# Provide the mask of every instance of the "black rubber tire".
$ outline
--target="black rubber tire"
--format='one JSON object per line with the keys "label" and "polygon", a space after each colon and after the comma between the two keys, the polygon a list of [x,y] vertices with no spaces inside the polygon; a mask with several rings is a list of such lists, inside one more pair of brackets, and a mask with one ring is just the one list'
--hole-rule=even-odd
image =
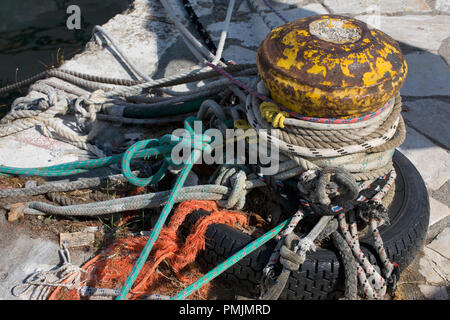
{"label": "black rubber tire", "polygon": [[[398,263],[401,271],[409,265],[425,243],[430,211],[427,191],[422,178],[417,170],[405,156],[396,150],[394,157],[394,163],[397,174],[395,194],[394,198],[388,209],[390,224],[384,225],[379,228],[389,258],[394,262]],[[292,272],[287,285],[281,295],[279,299],[306,300],[335,299],[341,296],[344,290],[344,270],[338,250],[318,248],[316,252],[308,253],[305,261],[297,272]],[[271,241],[240,261],[219,277],[217,281],[227,281],[235,287],[238,294],[249,297],[256,297],[259,292],[259,285],[263,270],[275,245],[275,241]],[[227,225],[213,224],[206,231],[206,249],[199,254],[197,261],[209,270],[217,265],[252,241],[252,237]],[[380,265],[376,256],[371,237],[361,237],[360,242],[363,250],[374,265]]]}

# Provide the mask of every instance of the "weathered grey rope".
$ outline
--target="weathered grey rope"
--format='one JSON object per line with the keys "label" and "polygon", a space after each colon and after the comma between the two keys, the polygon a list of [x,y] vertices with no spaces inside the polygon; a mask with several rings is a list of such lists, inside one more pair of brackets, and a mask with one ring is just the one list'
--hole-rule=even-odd
{"label": "weathered grey rope", "polygon": [[[340,162],[340,157],[319,159],[321,158],[314,159],[301,157],[287,153],[282,151],[282,153],[288,156],[300,169],[298,170],[299,174],[304,170],[319,169],[331,165],[338,166],[350,171],[357,181],[362,181],[373,180],[390,172],[392,166],[391,151],[387,154],[381,155],[382,160],[367,158],[372,160],[366,163],[362,161],[366,158],[360,156],[356,157],[362,162],[359,165],[358,162]],[[336,164],[333,162],[337,160]],[[375,154],[379,156],[381,154]]]}
{"label": "weathered grey rope", "polygon": [[354,300],[357,298],[358,290],[358,281],[357,276],[358,270],[356,261],[353,256],[352,252],[349,247],[342,235],[338,231],[334,231],[331,235],[332,240],[340,255],[344,266],[345,278],[345,291],[344,295],[345,299],[350,300]]}
{"label": "weathered grey rope", "polygon": [[353,130],[338,130],[338,128],[330,130],[305,130],[299,127],[293,126],[288,126],[279,131],[281,134],[281,139],[289,143],[308,148],[316,148],[320,149],[333,148],[340,148],[355,144],[364,144],[367,140],[378,139],[394,124],[395,120],[399,117],[401,109],[401,103],[396,102],[394,108],[385,121],[377,124],[371,128],[369,132],[365,132],[361,129]]}
{"label": "weathered grey rope", "polygon": [[0,125],[0,137],[2,137],[16,133],[30,128],[38,124],[41,124],[43,121],[54,117],[58,114],[65,114],[68,110],[68,101],[67,97],[58,95],[59,96],[54,95],[49,97],[48,103],[50,107],[49,107],[44,111],[32,117],[18,119],[10,123]]}
{"label": "weathered grey rope", "polygon": [[[393,100],[392,98],[386,109],[378,116],[365,121],[349,124],[327,124],[310,122],[297,119],[288,118],[283,120],[284,128],[277,131],[281,136],[281,140],[286,142],[291,145],[314,149],[341,148],[340,152],[345,153],[343,147],[355,144],[361,144],[368,150],[375,147],[370,141],[382,137],[382,133],[390,130],[400,116],[401,106],[401,97],[398,92]],[[260,102],[256,97],[252,97],[251,101],[247,99],[247,113],[250,113],[250,118],[254,120],[252,125],[267,129],[272,129],[272,127],[261,115],[259,109]],[[397,136],[394,143],[390,142],[389,144],[382,143],[383,147],[377,148],[375,152],[394,148],[403,142],[402,138],[404,131],[399,128]],[[259,81],[257,87],[259,92],[265,94],[269,94],[263,82]]]}
{"label": "weathered grey rope", "polygon": [[136,125],[151,125],[156,124],[160,125],[165,124],[182,122],[188,117],[194,115],[194,113],[187,113],[180,115],[175,115],[167,117],[150,119],[138,119],[118,116],[101,114],[97,114],[97,119],[104,121],[115,122],[123,124]]}
{"label": "weathered grey rope", "polygon": [[106,85],[76,77],[71,74],[66,72],[62,72],[57,69],[53,69],[48,71],[48,76],[51,76],[59,78],[81,87],[86,88],[93,90],[97,90],[110,91],[120,87],[121,86],[113,85]]}
{"label": "weathered grey rope", "polygon": [[86,203],[98,202],[103,201],[111,200],[115,198],[114,195],[107,194],[99,191],[98,189],[94,191],[86,194],[86,196],[82,198],[75,198],[61,194],[60,192],[51,192],[47,194],[47,198],[51,201],[59,204],[65,206],[76,205]]}
{"label": "weathered grey rope", "polygon": [[[165,98],[161,99],[149,98],[138,99],[142,101],[150,102],[149,104],[142,104],[135,107],[153,108],[163,106],[168,106],[177,103],[186,102],[200,98],[208,97],[218,93],[219,92],[223,91],[223,86],[218,86],[214,87],[211,87],[199,90],[193,93],[188,93],[182,96]],[[150,103],[155,100],[159,102]],[[117,106],[121,104],[113,103]],[[107,105],[105,103],[105,108]]]}
{"label": "weathered grey rope", "polygon": [[[69,81],[78,78],[77,83],[83,84],[89,86],[93,83],[102,83],[123,86],[133,86],[145,83],[143,81],[104,77],[82,73],[70,70],[60,69],[50,69],[22,81],[0,88],[0,94],[3,94],[31,84],[39,80],[50,77],[56,77],[56,78]],[[206,67],[204,67],[193,71],[190,71],[165,78],[157,80],[151,84],[147,83],[147,87],[152,87],[157,88],[175,85],[202,80],[209,78],[218,76],[217,72]],[[234,72],[256,67],[255,64],[238,64],[224,67],[225,71]],[[89,82],[82,82],[82,80],[86,80]],[[73,77],[66,77],[67,74]],[[203,72],[198,72],[200,69]]]}
{"label": "weathered grey rope", "polygon": [[47,70],[31,77],[16,83],[0,88],[0,94],[5,94],[12,91],[17,90],[17,89],[28,85],[36,81],[44,78],[48,76]]}
{"label": "weathered grey rope", "polygon": [[[119,96],[139,102],[146,102],[136,96],[144,89],[158,88],[170,86],[192,82],[220,76],[215,70],[211,71],[209,67],[201,66],[199,68],[176,75],[161,79],[135,85],[130,87],[118,89],[108,92],[107,97]],[[254,64],[244,64],[240,65],[231,65],[224,68],[225,70],[229,70],[231,72],[236,72],[243,71],[243,73],[237,73],[237,75],[245,75],[244,71],[249,69],[248,73],[253,73],[258,72]]]}
{"label": "weathered grey rope", "polygon": [[63,79],[55,77],[50,77],[39,81],[30,86],[29,91],[41,91],[35,86],[39,83],[43,83],[55,89],[64,92],[71,99],[75,99],[80,96],[90,95],[90,91],[83,89],[78,86],[71,83]]}
{"label": "weathered grey rope", "polygon": [[[100,215],[152,207],[157,207],[165,204],[169,195],[170,191],[164,191],[155,193],[124,198],[90,204],[78,205],[63,207],[56,207],[46,204],[38,202],[34,202],[28,203],[28,207],[25,211],[25,214],[45,215],[46,214],[64,215],[85,216]],[[228,201],[218,203],[228,208],[235,208],[242,207],[245,202],[245,197],[242,196],[245,190],[266,186],[267,184],[253,174],[246,176],[238,171],[230,171],[216,180],[216,183],[224,183],[230,187],[216,184],[182,188],[176,202],[191,200],[226,200]],[[99,178],[93,178],[86,181],[77,181],[69,184],[65,183],[57,183],[29,188],[10,190],[0,190],[0,197],[4,197],[20,195],[41,194],[56,191],[66,191],[92,188],[100,185],[101,181]],[[299,175],[303,169],[296,167],[292,162],[288,161],[280,164],[280,172],[273,177],[277,180],[285,180]],[[123,179],[122,174],[117,176],[107,177],[108,181],[112,180]]]}
{"label": "weathered grey rope", "polygon": [[[95,188],[104,185],[112,187],[118,185],[122,185],[128,181],[122,174],[117,174],[115,175],[111,175],[88,178],[81,178],[74,181],[47,183],[33,187],[25,188],[8,189],[0,190],[0,198],[23,197],[45,194],[51,192],[66,192],[81,189],[86,189]],[[137,170],[132,173],[135,175],[139,173]]]}
{"label": "weathered grey rope", "polygon": [[[60,207],[47,204],[40,202],[29,202],[24,210],[24,214],[37,215],[44,215],[49,214],[53,215],[84,216],[95,216],[121,212],[146,208],[153,208],[163,206],[168,200],[171,191],[162,191],[164,192],[153,193],[142,195],[117,199],[89,204],[74,205],[65,207]],[[179,196],[175,199],[175,203],[191,200],[220,200],[226,196],[231,190],[226,187],[214,185],[205,186],[186,187],[180,190]]]}
{"label": "weathered grey rope", "polygon": [[118,78],[111,78],[107,77],[88,74],[83,73],[71,70],[63,69],[59,69],[60,72],[63,72],[69,74],[78,78],[84,79],[92,82],[109,84],[123,86],[130,86],[138,84],[144,82],[141,80],[133,80]]}
{"label": "weathered grey rope", "polygon": [[[248,95],[246,99],[246,111],[248,119],[252,127],[256,128],[261,138],[268,140],[271,144],[275,143],[279,145],[281,153],[286,155],[305,170],[314,169],[331,165],[335,165],[334,160],[340,166],[351,172],[356,177],[358,181],[374,179],[388,173],[392,167],[392,161],[391,159],[394,149],[404,141],[405,135],[405,126],[402,118],[399,114],[401,106],[401,100],[398,94],[395,103],[390,103],[385,111],[380,114],[378,119],[374,118],[370,119],[365,123],[368,127],[375,128],[380,131],[380,126],[385,126],[381,128],[389,131],[377,136],[369,136],[369,138],[375,138],[375,144],[374,140],[365,142],[361,141],[344,148],[322,149],[317,148],[317,145],[310,145],[312,148],[304,148],[299,153],[296,145],[283,141],[283,138],[278,139],[260,129],[271,129],[271,125],[264,120],[259,110],[259,102],[256,97]],[[306,125],[306,130],[322,132],[317,135],[319,140],[324,131],[328,131],[331,134],[333,130],[341,128],[340,125],[319,124],[323,126],[317,129],[310,128]],[[347,124],[344,125],[345,129],[349,133],[344,141],[351,137],[350,131],[362,130],[366,128],[359,123],[356,123],[357,127],[355,130]],[[258,84],[258,91],[267,94],[267,90],[261,81]],[[295,126],[302,126],[309,123],[306,121],[295,122]],[[283,130],[271,131],[277,133]],[[391,118],[388,122],[383,120]],[[330,147],[334,146],[327,144]]]}
{"label": "weathered grey rope", "polygon": [[[344,266],[345,280],[345,289],[344,298],[347,300],[356,300],[358,292],[357,265],[356,261],[353,256],[353,254],[345,240],[339,232],[338,229],[339,225],[337,219],[332,219],[328,224],[321,234],[317,239],[317,241],[322,241],[327,238],[331,238],[335,247],[337,248],[338,252],[341,257]],[[366,188],[364,186],[360,186],[362,190]]]}
{"label": "weathered grey rope", "polygon": [[252,95],[248,101],[247,110],[247,116],[251,125],[257,129],[265,129],[263,130],[258,130],[259,136],[263,139],[278,144],[280,149],[300,156],[321,158],[324,157],[336,157],[352,153],[360,152],[380,146],[393,137],[397,130],[397,127],[400,120],[399,118],[395,119],[393,125],[389,127],[387,131],[381,132],[381,136],[367,141],[365,143],[361,144],[356,143],[351,145],[339,148],[331,148],[304,147],[295,144],[295,141],[284,141],[283,137],[277,138],[270,133],[274,132],[278,133],[283,130],[276,129],[272,130],[270,125],[263,119],[259,111],[259,102],[257,98]]}
{"label": "weathered grey rope", "polygon": [[[200,87],[193,89],[188,90],[190,91],[175,91],[171,90],[170,93],[171,96],[187,96],[195,94],[212,89],[222,89],[226,86],[228,86],[231,82],[231,80],[227,79],[219,79],[206,84]],[[152,103],[155,102],[163,101],[168,98],[166,97],[150,97],[152,98],[148,98],[148,102]]]}
{"label": "weathered grey rope", "polygon": [[[202,67],[204,66],[198,68],[191,71],[188,71],[158,80],[155,80],[155,84],[150,87],[154,88],[158,88],[172,86],[187,83],[198,81],[221,76],[221,74],[214,70],[212,70],[208,67]],[[244,71],[249,70],[254,74],[258,73],[255,64],[235,64],[233,65],[228,65],[222,69],[226,71],[235,74],[236,76],[245,75]]]}

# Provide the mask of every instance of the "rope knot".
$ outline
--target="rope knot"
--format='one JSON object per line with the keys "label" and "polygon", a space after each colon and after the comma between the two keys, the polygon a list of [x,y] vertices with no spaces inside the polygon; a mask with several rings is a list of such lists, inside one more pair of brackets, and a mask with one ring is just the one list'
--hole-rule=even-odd
{"label": "rope knot", "polygon": [[232,188],[227,200],[219,200],[218,204],[222,207],[229,209],[241,210],[245,204],[247,175],[244,168],[238,165],[233,165],[225,164],[220,167],[218,172],[217,177],[214,182],[217,185],[221,185]]}
{"label": "rope knot", "polygon": [[342,168],[336,167],[328,167],[321,170],[306,170],[300,177],[297,187],[304,195],[310,204],[312,209],[316,212],[323,215],[334,215],[335,213],[343,210],[347,211],[353,208],[357,197],[359,193],[359,188],[354,178],[349,172]]}
{"label": "rope knot", "polygon": [[107,100],[107,98],[105,92],[102,90],[96,90],[90,94],[87,100],[88,105],[89,104],[93,104],[100,105],[106,102]]}
{"label": "rope knot", "polygon": [[389,218],[387,212],[386,208],[380,203],[375,202],[371,200],[370,200],[366,202],[359,202],[358,205],[358,214],[361,219],[362,220],[367,223],[369,223],[371,219],[382,220],[388,221]]}
{"label": "rope knot", "polygon": [[284,124],[286,117],[289,117],[289,113],[284,111],[281,111],[280,109],[275,103],[271,102],[261,102],[260,107],[261,115],[270,123],[272,123],[273,128],[279,128],[283,129],[285,127]]}
{"label": "rope knot", "polygon": [[316,246],[312,240],[307,237],[301,239],[301,238],[293,232],[286,236],[283,244],[280,250],[280,263],[287,269],[291,271],[298,271],[301,264],[303,264],[306,258],[306,253],[311,250],[312,251],[316,251]]}

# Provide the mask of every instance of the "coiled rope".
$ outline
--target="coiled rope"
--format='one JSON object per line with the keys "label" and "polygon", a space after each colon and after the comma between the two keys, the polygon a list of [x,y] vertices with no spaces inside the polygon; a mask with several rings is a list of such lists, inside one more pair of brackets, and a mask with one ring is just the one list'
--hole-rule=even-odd
{"label": "coiled rope", "polygon": [[[389,105],[375,115],[367,115],[361,118],[345,119],[319,119],[303,116],[289,111],[271,100],[263,89],[256,90],[242,83],[214,63],[223,65],[220,61],[221,49],[215,55],[201,45],[177,19],[170,4],[165,0],[160,0],[181,33],[189,48],[200,61],[226,77],[249,93],[246,102],[246,112],[250,124],[257,129],[270,129],[269,134],[258,130],[259,137],[277,144],[293,161],[285,162],[285,167],[291,166],[293,162],[299,163],[301,167],[283,171],[297,176],[305,170],[323,168],[308,158],[316,158],[323,161],[332,158],[347,157],[358,153],[383,152],[383,158],[402,140],[402,119],[398,116],[399,110]],[[155,139],[138,142],[123,155],[98,159],[91,162],[80,162],[44,168],[21,169],[8,167],[1,167],[6,173],[51,176],[59,176],[80,173],[88,169],[95,168],[121,161],[123,176],[136,185],[143,186],[154,183],[160,179],[168,166],[173,164],[167,155],[173,144],[183,142],[180,138],[165,137],[159,141]],[[16,114],[8,119],[22,120],[28,116],[35,117],[31,126],[42,123],[58,132],[58,134],[76,141],[79,145],[100,153],[85,143],[96,134],[95,121],[101,105],[111,98],[119,96],[126,98],[135,95],[145,89],[160,86],[178,78],[161,81],[146,79],[146,83],[140,83],[127,87],[112,88],[87,81],[81,81],[76,77],[67,73],[64,77],[91,89],[103,89],[108,93],[81,97],[75,105],[76,111],[90,120],[93,127],[87,135],[80,138],[63,132],[47,119],[45,113],[49,110],[50,118],[56,114],[67,112],[69,96],[48,98],[48,105],[41,104],[40,109],[46,111]],[[304,215],[300,209],[296,215],[254,241],[173,298],[174,299],[184,298],[231,266],[243,257],[274,237],[290,223],[280,240],[280,261],[287,270],[295,270],[303,261],[307,251],[314,249],[314,239],[320,235],[334,215],[326,214],[301,244],[293,247],[293,230]],[[192,145],[194,151],[188,161],[183,166],[175,186],[169,193],[166,204],[150,237],[117,298],[124,299],[132,286],[151,250],[171,209],[182,189],[183,184],[193,164],[203,151],[211,151],[206,137],[193,133],[192,120],[185,123],[185,127],[200,145]],[[382,298],[386,291],[386,281],[375,270],[361,253],[359,248],[355,218],[350,215],[350,230],[346,224],[345,209],[338,204],[329,208],[337,215],[342,234],[352,247],[352,251],[359,264],[358,278],[368,296],[372,298]],[[217,179],[236,186],[230,193],[229,187],[214,185],[230,197],[222,205],[243,207],[247,185],[245,172],[236,170],[232,171],[225,170]],[[159,172],[150,178],[144,179],[137,177],[130,172],[130,162],[133,157],[155,156],[160,154],[164,160]],[[369,211],[369,220],[376,244],[380,247],[379,254],[383,261],[384,275],[387,281],[396,281],[391,278],[396,266],[389,261],[383,250],[382,242],[377,231],[377,221],[376,210]],[[319,129],[320,125],[346,125],[345,130],[361,129],[360,137],[366,141],[351,139],[344,131],[335,141],[333,135],[313,132]],[[282,276],[278,278],[279,287],[263,296],[277,297],[281,293],[287,272],[282,272]],[[375,203],[386,193],[396,176],[393,171],[385,188],[371,200]],[[330,181],[321,183],[324,195],[318,195],[321,206],[329,206],[331,202],[322,201],[329,196],[325,189]],[[392,167],[392,163],[388,162],[382,167],[369,167],[379,175],[381,171]],[[227,12],[226,25],[228,25],[235,1],[231,1]],[[96,203],[105,211],[110,210],[112,202]],[[130,203],[132,199],[119,199],[111,201],[117,204],[122,200],[123,204]],[[52,208],[45,208],[36,202],[33,206],[52,212]],[[283,130],[280,139],[276,138],[274,130]],[[330,173],[325,170],[320,178],[329,177]],[[225,41],[226,29],[221,36],[221,44]],[[194,74],[204,71],[207,68],[199,67]],[[267,103],[261,109],[258,99]],[[82,108],[82,102],[87,102],[87,111]],[[307,202],[303,205],[313,207],[314,203]],[[371,135],[377,131],[386,131],[379,134]],[[298,139],[297,134],[302,134],[303,138]],[[181,76],[190,77],[192,73]],[[342,198],[338,191],[337,198]],[[302,127],[305,121],[309,124]],[[366,126],[360,124],[367,121]],[[161,194],[157,199],[162,200]],[[349,197],[346,201],[354,200]],[[204,188],[199,194],[204,193]]]}

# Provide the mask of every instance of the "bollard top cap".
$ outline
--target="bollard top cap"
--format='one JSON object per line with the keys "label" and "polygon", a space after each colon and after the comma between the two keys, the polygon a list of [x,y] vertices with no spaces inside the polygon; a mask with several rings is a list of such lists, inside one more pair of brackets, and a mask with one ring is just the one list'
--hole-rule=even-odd
{"label": "bollard top cap", "polygon": [[329,117],[344,117],[361,115],[375,111],[393,97],[403,84],[407,71],[407,65],[397,42],[381,31],[370,27],[365,23],[353,18],[336,15],[316,15],[291,22],[274,29],[266,37],[258,49],[257,64],[260,75],[275,101],[294,111],[308,116]]}

